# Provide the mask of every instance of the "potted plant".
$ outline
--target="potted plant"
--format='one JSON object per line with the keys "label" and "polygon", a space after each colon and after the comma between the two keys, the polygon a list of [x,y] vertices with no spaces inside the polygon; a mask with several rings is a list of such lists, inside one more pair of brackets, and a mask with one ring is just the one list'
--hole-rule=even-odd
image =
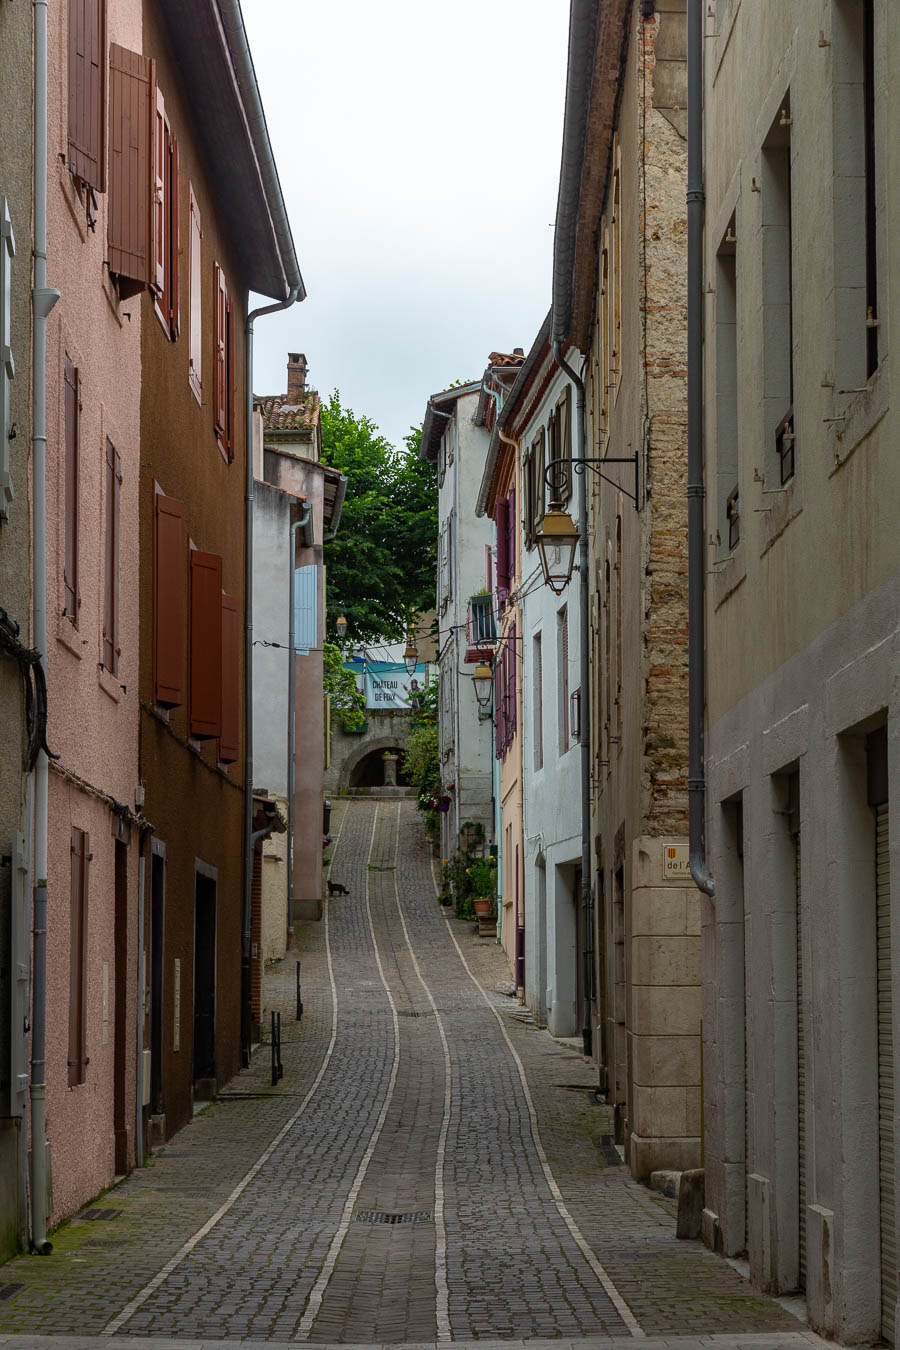
{"label": "potted plant", "polygon": [[472,860],[467,870],[473,906],[478,923],[479,934],[483,934],[496,932],[496,869],[494,860],[490,858],[480,858]]}

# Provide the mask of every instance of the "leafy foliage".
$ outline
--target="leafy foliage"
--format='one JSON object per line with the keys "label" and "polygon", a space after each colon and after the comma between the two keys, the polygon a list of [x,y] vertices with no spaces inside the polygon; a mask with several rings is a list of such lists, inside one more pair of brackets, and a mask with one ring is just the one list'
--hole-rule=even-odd
{"label": "leafy foliage", "polygon": [[342,655],[339,648],[334,644],[326,641],[323,645],[323,659],[324,671],[323,682],[325,694],[330,695],[332,708],[347,730],[358,730],[365,720],[365,694],[357,688],[355,674],[342,666]]}
{"label": "leafy foliage", "polygon": [[369,417],[358,417],[342,404],[337,390],[321,408],[322,461],[344,473],[349,479],[338,535],[325,548],[328,582],[327,632],[333,637],[335,620],[342,611],[348,622],[347,639],[359,642],[403,638],[411,611],[432,606],[434,601],[437,528],[437,488],[435,466],[419,457],[421,429],[410,429],[403,449],[397,452]]}

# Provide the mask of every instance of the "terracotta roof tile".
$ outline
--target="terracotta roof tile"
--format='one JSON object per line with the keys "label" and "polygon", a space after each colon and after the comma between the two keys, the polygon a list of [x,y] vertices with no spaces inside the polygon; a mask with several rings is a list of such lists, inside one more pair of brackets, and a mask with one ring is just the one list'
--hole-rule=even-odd
{"label": "terracotta roof tile", "polygon": [[270,431],[302,431],[315,429],[319,422],[320,400],[318,392],[311,390],[306,392],[300,402],[288,403],[287,395],[254,397],[254,409],[262,413],[265,430]]}
{"label": "terracotta roof tile", "polygon": [[491,352],[488,358],[488,365],[494,367],[516,367],[521,365],[524,360],[524,353],[520,351],[521,352],[509,354],[497,352]]}

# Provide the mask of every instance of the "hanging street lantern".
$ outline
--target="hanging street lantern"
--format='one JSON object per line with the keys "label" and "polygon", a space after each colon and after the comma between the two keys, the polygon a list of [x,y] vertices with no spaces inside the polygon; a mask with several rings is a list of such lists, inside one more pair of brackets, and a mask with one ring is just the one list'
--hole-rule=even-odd
{"label": "hanging street lantern", "polygon": [[342,612],[336,620],[335,625],[338,640],[342,642],[346,635],[348,625],[346,617],[345,617]]}
{"label": "hanging street lantern", "polygon": [[579,532],[571,517],[558,501],[551,501],[537,533],[537,540],[544,581],[556,595],[561,594],[571,578],[579,536]]}
{"label": "hanging street lantern", "polygon": [[481,662],[476,667],[472,676],[474,689],[480,712],[485,713],[490,706],[493,694],[493,673],[491,667],[486,662]]}
{"label": "hanging street lantern", "polygon": [[415,675],[419,660],[417,648],[410,637],[408,640],[406,648],[403,655],[403,660],[407,674],[411,677]]}

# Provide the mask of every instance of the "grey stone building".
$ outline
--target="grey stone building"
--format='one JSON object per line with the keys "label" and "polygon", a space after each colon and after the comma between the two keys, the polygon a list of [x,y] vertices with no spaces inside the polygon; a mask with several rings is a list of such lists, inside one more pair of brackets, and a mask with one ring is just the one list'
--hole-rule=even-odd
{"label": "grey stone building", "polygon": [[590,700],[592,885],[582,916],[583,940],[589,954],[582,1024],[616,1113],[617,1135],[634,1176],[645,1179],[653,1169],[699,1165],[701,1116],[699,899],[687,866],[687,634],[685,118],[685,0],[636,5],[572,0],[561,182],[556,222],[551,337],[584,380],[586,406],[585,456],[609,459],[602,478],[591,473],[589,602],[591,679]]}
{"label": "grey stone building", "polygon": [[900,851],[897,804],[900,786],[900,475],[892,348],[900,315],[896,112],[890,76],[900,58],[900,13],[890,0],[797,0],[786,6],[719,0],[705,19],[705,418],[707,527],[707,832],[715,898],[703,901],[706,1240],[728,1254],[748,1253],[752,1280],[768,1291],[805,1293],[812,1326],[847,1343],[895,1339],[897,1287],[895,1061],[900,929],[889,889]]}
{"label": "grey stone building", "polygon": [[26,1046],[28,941],[28,876],[25,870],[26,780],[23,769],[27,736],[21,647],[31,647],[31,582],[29,460],[30,430],[32,143],[32,7],[8,4],[0,12],[0,252],[0,566],[0,854],[0,1170],[0,1259],[13,1252],[25,1233],[25,1113],[27,1070]]}

